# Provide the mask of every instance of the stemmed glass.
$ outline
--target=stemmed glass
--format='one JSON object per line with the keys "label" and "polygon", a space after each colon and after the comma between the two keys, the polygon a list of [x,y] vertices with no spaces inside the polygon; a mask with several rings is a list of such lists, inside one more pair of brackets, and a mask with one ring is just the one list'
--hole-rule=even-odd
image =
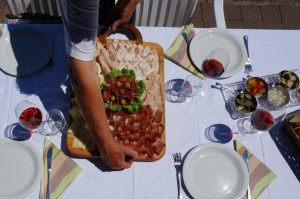
{"label": "stemmed glass", "polygon": [[242,142],[247,142],[251,139],[252,135],[257,133],[261,134],[267,131],[268,131],[279,123],[282,122],[286,114],[285,110],[282,109],[278,110],[272,110],[272,111],[261,109],[257,109],[257,110],[253,112],[249,118],[247,118],[241,119],[237,121],[237,125],[233,127],[232,131],[235,138],[236,138]]}
{"label": "stemmed glass", "polygon": [[194,75],[189,75],[183,82],[180,87],[175,90],[177,91],[172,92],[172,100],[178,102],[182,102],[188,99],[189,102],[193,96],[199,94],[202,96],[203,96],[207,95],[208,89],[208,85],[200,78]]}
{"label": "stemmed glass", "polygon": [[16,116],[19,120],[19,124],[24,128],[31,131],[35,131],[42,123],[43,117],[43,115],[40,109],[33,103],[27,100],[24,100],[19,103],[18,103],[14,111]]}
{"label": "stemmed glass", "polygon": [[202,70],[203,74],[207,77],[214,78],[221,76],[226,69],[230,61],[231,57],[229,51],[223,48],[216,48],[205,58],[202,64]]}
{"label": "stemmed glass", "polygon": [[19,120],[19,122],[20,126],[27,130],[31,137],[32,133],[39,133],[43,135],[47,135],[48,136],[57,134],[60,130],[64,129],[66,125],[66,121],[64,116],[62,112],[61,111],[57,109],[53,109],[46,113],[46,119],[43,123],[43,114],[41,110],[33,103],[27,100],[24,100],[17,104],[14,111],[16,116]]}

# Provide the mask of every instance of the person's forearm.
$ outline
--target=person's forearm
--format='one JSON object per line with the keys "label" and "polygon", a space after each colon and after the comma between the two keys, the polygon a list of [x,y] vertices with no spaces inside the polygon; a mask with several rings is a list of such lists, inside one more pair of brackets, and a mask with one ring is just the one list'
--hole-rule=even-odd
{"label": "person's forearm", "polygon": [[93,61],[87,62],[78,60],[73,58],[69,58],[70,68],[70,73],[75,93],[82,111],[89,125],[97,140],[101,142],[100,144],[104,144],[104,141],[110,140],[112,137],[109,130],[102,98],[99,81],[98,77],[95,72],[95,62]]}

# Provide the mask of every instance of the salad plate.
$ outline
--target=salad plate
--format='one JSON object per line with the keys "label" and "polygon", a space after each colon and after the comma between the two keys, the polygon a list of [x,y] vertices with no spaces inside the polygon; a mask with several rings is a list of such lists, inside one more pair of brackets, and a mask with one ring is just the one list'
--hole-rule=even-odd
{"label": "salad plate", "polygon": [[39,71],[46,66],[51,57],[52,53],[52,43],[50,38],[44,33],[38,29],[26,27],[22,27],[6,32],[0,39],[0,68],[7,74],[14,76],[26,76],[31,75]]}
{"label": "salad plate", "polygon": [[243,197],[247,190],[249,180],[247,168],[241,157],[232,149],[227,146],[217,143],[209,143],[200,145],[191,150],[184,161],[183,170],[183,180],[188,191],[194,198],[201,199],[238,199]]}
{"label": "salad plate", "polygon": [[34,145],[29,142],[31,141],[14,141],[8,138],[0,139],[0,188],[0,199],[14,199],[25,198],[34,191],[37,186],[38,186],[42,176],[43,168],[42,158],[39,152]]}
{"label": "salad plate", "polygon": [[191,41],[189,48],[190,57],[197,68],[201,70],[203,61],[214,49],[219,48],[223,48],[228,50],[231,58],[229,63],[223,74],[216,78],[228,78],[236,74],[241,71],[245,67],[245,63],[247,58],[247,54],[246,49],[243,43],[236,35],[226,29],[212,28],[210,29],[204,30],[195,35]]}

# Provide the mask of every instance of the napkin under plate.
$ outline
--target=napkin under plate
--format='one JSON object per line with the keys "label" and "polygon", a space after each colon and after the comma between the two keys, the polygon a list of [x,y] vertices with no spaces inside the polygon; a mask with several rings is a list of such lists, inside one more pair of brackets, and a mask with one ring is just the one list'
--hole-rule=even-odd
{"label": "napkin under plate", "polygon": [[191,40],[195,35],[194,27],[192,23],[188,25],[184,26],[182,30],[173,43],[165,53],[165,58],[166,58],[171,61],[201,78],[204,79],[204,76],[199,69],[194,66],[190,58],[189,53],[189,47],[182,34],[184,31],[187,35],[189,40]]}

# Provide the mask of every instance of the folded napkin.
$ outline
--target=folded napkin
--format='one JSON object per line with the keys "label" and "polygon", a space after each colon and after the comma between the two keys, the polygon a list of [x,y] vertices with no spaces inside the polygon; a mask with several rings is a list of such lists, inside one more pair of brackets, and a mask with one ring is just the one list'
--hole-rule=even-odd
{"label": "folded napkin", "polygon": [[199,69],[194,66],[190,58],[189,54],[188,45],[184,38],[182,34],[184,31],[187,35],[189,40],[191,40],[195,35],[194,28],[193,24],[188,25],[184,26],[182,30],[173,43],[165,53],[165,57],[176,64],[189,71],[199,77],[203,79],[204,79],[204,76]]}
{"label": "folded napkin", "polygon": [[[248,150],[249,152],[249,159],[250,179],[250,186],[252,199],[254,199],[258,198],[260,194],[264,191],[265,188],[271,184],[273,180],[277,177],[275,173],[274,173],[256,157]],[[238,140],[234,140],[235,149],[242,158],[243,154],[246,149]],[[247,199],[247,193],[243,198],[243,199]]]}
{"label": "folded napkin", "polygon": [[52,164],[51,173],[51,177],[50,181],[51,189],[51,198],[54,199],[59,198],[73,181],[75,180],[82,171],[82,168],[79,166],[71,159],[67,156],[48,139],[45,136],[44,143],[43,161],[44,165],[43,174],[40,186],[40,199],[44,199],[46,198],[47,186],[47,179],[48,181],[47,172],[47,154],[48,150],[51,145],[53,146]]}

